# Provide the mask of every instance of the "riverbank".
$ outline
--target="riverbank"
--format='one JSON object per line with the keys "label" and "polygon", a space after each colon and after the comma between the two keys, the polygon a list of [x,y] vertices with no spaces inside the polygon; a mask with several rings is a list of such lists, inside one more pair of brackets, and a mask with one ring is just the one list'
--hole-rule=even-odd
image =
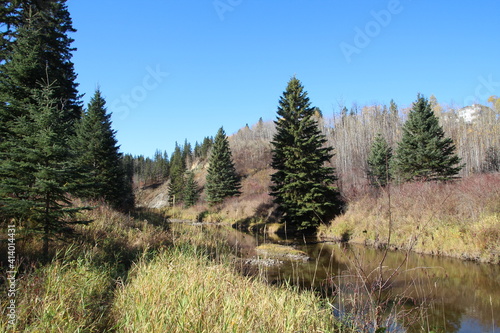
{"label": "riverbank", "polygon": [[474,176],[448,184],[436,183],[417,183],[405,184],[381,191],[376,194],[366,194],[350,202],[345,213],[333,220],[330,224],[321,226],[318,231],[318,237],[328,239],[379,247],[387,246],[392,249],[410,250],[420,253],[454,257],[462,259],[496,264],[500,263],[500,173]]}
{"label": "riverbank", "polygon": [[337,324],[328,305],[311,291],[299,291],[293,286],[277,288],[264,283],[257,277],[245,277],[236,270],[234,249],[211,228],[202,228],[180,223],[168,223],[163,216],[154,211],[144,211],[135,217],[120,214],[103,206],[81,216],[95,221],[90,225],[78,227],[79,240],[74,242],[54,244],[53,260],[45,264],[36,260],[41,244],[35,239],[18,242],[19,265],[17,279],[18,294],[15,305],[16,325],[10,327],[6,302],[2,301],[0,331],[129,332],[287,332],[308,331],[333,332]]}
{"label": "riverbank", "polygon": [[[500,263],[500,173],[475,175],[449,183],[409,183],[395,186],[377,192],[372,188],[368,188],[352,190],[346,195],[347,207],[344,214],[318,228],[318,237],[323,240],[331,240],[361,244],[379,248],[387,246],[392,249],[411,250],[415,252],[496,264]],[[254,193],[250,185],[255,177],[250,177],[244,181],[245,189],[241,196],[229,199],[219,206],[213,207],[200,203],[186,210],[180,206],[160,208],[170,218],[230,224],[240,230],[252,233],[280,234],[293,232],[290,227],[286,228],[281,224],[271,197],[264,191],[270,179],[261,176],[258,194]],[[151,199],[159,196],[166,191],[159,188],[157,192],[145,190]],[[140,203],[146,206],[157,203],[152,199]],[[388,242],[390,228],[392,233]]]}

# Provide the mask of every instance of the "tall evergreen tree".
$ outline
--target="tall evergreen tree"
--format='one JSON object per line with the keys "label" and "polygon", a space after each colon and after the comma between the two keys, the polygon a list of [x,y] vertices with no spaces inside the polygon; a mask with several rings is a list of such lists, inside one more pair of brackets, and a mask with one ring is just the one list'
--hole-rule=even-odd
{"label": "tall evergreen tree", "polygon": [[67,124],[64,120],[65,112],[59,108],[57,101],[53,96],[51,87],[47,84],[43,89],[36,90],[30,100],[35,103],[26,104],[26,114],[13,120],[10,140],[2,141],[0,172],[0,208],[4,219],[14,219],[25,226],[29,232],[41,233],[43,242],[43,252],[46,257],[48,253],[50,240],[55,236],[69,231],[68,226],[75,223],[87,223],[74,220],[74,215],[80,208],[74,208],[67,194],[77,190],[76,173],[71,163],[71,152],[64,134],[67,129]]}
{"label": "tall evergreen tree", "polygon": [[[60,109],[64,111],[64,116],[62,121],[71,123],[77,120],[81,113],[81,102],[77,89],[76,76],[73,63],[71,61],[72,53],[75,49],[70,46],[73,41],[67,34],[74,32],[71,19],[64,0],[54,0],[50,1],[20,1],[20,8],[16,13],[14,39],[12,46],[6,56],[6,61],[0,67],[0,100],[4,103],[1,112],[8,114],[7,119],[25,114],[23,107],[26,103],[32,103],[33,91],[39,88],[40,83],[46,82],[48,78],[58,84],[52,87],[53,97],[57,102]],[[67,132],[69,136],[72,132],[70,126]]]}
{"label": "tall evergreen tree", "polygon": [[184,160],[186,167],[186,168],[190,168],[192,163],[193,156],[192,151],[191,144],[185,138],[185,142],[183,146],[182,152],[182,156]]}
{"label": "tall evergreen tree", "polygon": [[166,152],[162,152],[158,149],[155,151],[153,164],[154,174],[154,181],[159,182],[165,181],[168,176],[169,168],[168,156]]}
{"label": "tall evergreen tree", "polygon": [[[72,41],[66,34],[75,30],[71,27],[71,20],[63,1],[14,1],[6,2],[0,5],[3,23],[1,56],[0,63],[0,142],[1,140],[0,153],[4,158],[0,163],[8,166],[11,155],[10,148],[15,146],[17,142],[22,141],[23,134],[15,130],[21,120],[26,121],[35,121],[29,109],[40,110],[44,109],[40,106],[40,96],[48,95],[44,91],[51,81],[50,90],[51,98],[63,115],[59,120],[61,131],[57,134],[67,139],[73,132],[73,122],[80,116],[80,104],[77,93],[73,65],[70,60],[72,49],[70,45]],[[21,177],[35,182],[35,177],[29,173],[24,173]],[[6,181],[2,177],[1,182]]]}
{"label": "tall evergreen tree", "polygon": [[280,98],[278,109],[278,118],[275,122],[277,131],[272,142],[272,166],[276,171],[271,177],[273,184],[271,188],[271,194],[283,215],[284,221],[289,224],[295,226],[297,230],[312,229],[318,226],[320,222],[330,217],[341,208],[337,191],[331,186],[335,180],[334,169],[325,165],[333,156],[331,147],[325,147],[326,139],[319,129],[314,114],[315,108],[311,107],[309,99],[299,80],[294,77],[288,83],[286,90]]}
{"label": "tall evergreen tree", "polygon": [[171,157],[170,164],[170,182],[168,190],[169,196],[173,203],[182,201],[182,199],[184,188],[184,183],[185,181],[184,176],[186,171],[186,167],[185,160],[182,153],[181,147],[176,142],[174,151]]}
{"label": "tall evergreen tree", "polygon": [[185,208],[188,208],[194,205],[195,205],[199,198],[199,188],[197,183],[195,179],[194,178],[194,174],[192,171],[188,171],[186,177],[186,182],[184,187],[183,200]]}
{"label": "tall evergreen tree", "polygon": [[83,115],[81,119],[76,126],[76,134],[72,145],[77,155],[76,164],[85,169],[87,176],[85,180],[91,184],[82,194],[86,197],[92,199],[103,199],[114,207],[121,209],[126,209],[125,202],[129,203],[130,193],[133,190],[127,184],[125,171],[122,161],[122,155],[119,151],[119,146],[115,137],[116,132],[112,128],[111,119],[111,114],[108,114],[105,106],[106,102],[98,88],[90,101],[87,110]]}
{"label": "tall evergreen tree", "polygon": [[451,139],[445,137],[444,131],[440,125],[438,119],[434,114],[428,100],[419,94],[417,100],[414,104],[403,127],[403,134],[402,139],[399,143],[396,152],[394,162],[394,169],[399,178],[403,181],[416,181],[447,180],[455,178],[463,166],[460,162],[460,158],[455,153],[455,147]]}
{"label": "tall evergreen tree", "polygon": [[371,148],[367,163],[368,165],[368,174],[370,182],[373,186],[378,186],[382,187],[386,186],[388,182],[391,178],[390,172],[390,168],[392,156],[392,148],[388,144],[384,137],[379,133],[375,138]]}
{"label": "tall evergreen tree", "polygon": [[219,204],[226,198],[232,196],[236,196],[240,194],[240,179],[236,172],[236,170],[232,159],[232,155],[227,137],[222,127],[217,132],[209,159],[209,165],[207,174],[205,187],[207,196],[207,201],[212,205]]}
{"label": "tall evergreen tree", "polygon": [[399,117],[399,113],[397,104],[395,103],[393,99],[391,99],[390,104],[390,108],[389,108],[391,116],[395,119]]}

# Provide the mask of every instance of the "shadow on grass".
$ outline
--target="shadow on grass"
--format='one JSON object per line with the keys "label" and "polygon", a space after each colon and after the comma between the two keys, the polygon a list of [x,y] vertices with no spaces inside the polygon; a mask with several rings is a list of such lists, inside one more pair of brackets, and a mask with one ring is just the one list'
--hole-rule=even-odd
{"label": "shadow on grass", "polygon": [[[16,240],[16,262],[17,280],[21,289],[30,294],[28,298],[33,299],[43,299],[53,292],[55,297],[65,289],[63,285],[61,291],[53,289],[45,290],[49,285],[51,277],[48,273],[56,263],[66,267],[83,262],[90,271],[104,272],[107,277],[103,283],[104,288],[97,290],[92,290],[85,298],[87,309],[86,318],[80,318],[83,326],[95,328],[101,332],[112,332],[115,325],[111,312],[114,301],[116,288],[123,285],[128,280],[130,271],[134,264],[140,260],[150,261],[161,249],[171,245],[171,239],[168,233],[169,226],[162,214],[153,210],[139,209],[133,214],[122,214],[105,207],[96,207],[93,211],[88,213],[93,222],[87,226],[76,226],[70,236],[60,237],[51,242],[49,257],[43,258],[42,254],[42,243],[40,235],[31,233],[19,226],[16,231],[18,236]],[[7,239],[0,239],[0,247],[6,251],[0,251],[0,265],[2,269],[9,267],[7,252]],[[36,317],[23,319],[19,324],[20,328],[28,328],[35,322],[44,320]],[[0,277],[0,289],[4,289],[7,284],[3,273]],[[19,304],[18,306],[30,307],[30,304]],[[57,275],[67,276],[64,270]],[[73,304],[68,304],[68,308],[72,312]],[[34,283],[39,287],[34,289],[30,286]],[[71,297],[66,294],[61,297]]]}

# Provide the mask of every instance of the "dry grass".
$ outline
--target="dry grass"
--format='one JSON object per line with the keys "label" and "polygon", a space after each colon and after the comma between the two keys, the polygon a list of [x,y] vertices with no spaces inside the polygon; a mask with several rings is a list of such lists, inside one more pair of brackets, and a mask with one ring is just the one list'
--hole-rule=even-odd
{"label": "dry grass", "polygon": [[[2,300],[2,315],[0,319],[0,331],[33,332],[102,332],[107,330],[113,325],[109,320],[109,308],[113,300],[114,289],[117,281],[125,281],[131,264],[147,253],[151,254],[170,243],[171,238],[164,227],[153,225],[162,221],[152,212],[147,212],[136,218],[117,212],[106,206],[98,206],[94,210],[84,212],[80,218],[94,221],[86,226],[82,225],[75,227],[75,238],[51,243],[53,257],[50,262],[44,264],[36,259],[41,247],[39,238],[30,237],[30,247],[23,243],[18,249],[19,266],[17,280],[16,308],[17,322],[15,327],[8,327],[5,302],[10,300]],[[5,285],[1,285],[3,294]]]}
{"label": "dry grass", "polygon": [[[16,306],[17,324],[13,327],[8,325],[4,312],[0,319],[0,327],[3,332],[13,331],[18,332],[100,332],[104,330],[107,324],[105,315],[112,293],[111,269],[100,269],[84,258],[76,260],[69,260],[63,257],[59,260],[55,260],[53,263],[24,276],[18,280],[18,293],[16,299]],[[6,309],[6,304],[2,301],[2,309]]]}
{"label": "dry grass", "polygon": [[[500,257],[500,173],[473,176],[455,183],[444,184],[428,183],[405,184],[391,189],[392,236],[390,247],[404,249],[411,247],[417,252],[442,255],[494,263],[499,263]],[[378,246],[385,246],[387,242],[389,214],[387,192],[379,196],[367,195],[350,204],[346,213],[332,221],[331,225],[320,228],[319,236],[346,240]]]}
{"label": "dry grass", "polygon": [[299,293],[291,288],[276,289],[254,280],[237,275],[227,264],[210,261],[206,256],[197,252],[196,248],[184,248],[183,251],[172,251],[163,253],[149,263],[141,263],[135,268],[130,283],[119,291],[114,306],[114,313],[119,331],[124,332],[299,332],[324,332],[333,331],[333,321],[329,310],[321,308],[319,299],[311,292]]}
{"label": "dry grass", "polygon": [[186,209],[180,205],[175,207],[164,208],[165,214],[171,218],[208,222],[218,222],[233,223],[245,219],[256,218],[261,221],[268,220],[272,214],[274,210],[271,204],[272,200],[269,194],[268,195],[271,169],[267,169],[258,171],[242,180],[242,194],[237,197],[232,197],[227,199],[221,204],[212,208],[206,203],[198,203],[198,204]]}
{"label": "dry grass", "polygon": [[335,324],[330,309],[321,307],[322,301],[311,292],[299,292],[293,288],[275,288],[255,279],[244,277],[236,272],[232,265],[234,251],[214,228],[198,228],[175,223],[166,229],[162,217],[150,211],[143,212],[137,219],[113,211],[105,207],[99,207],[85,216],[96,220],[91,225],[79,227],[80,239],[69,246],[59,245],[60,251],[50,263],[27,269],[17,279],[19,291],[16,300],[17,323],[15,327],[9,327],[5,300],[2,300],[1,331],[32,332],[266,332],[332,332]]}

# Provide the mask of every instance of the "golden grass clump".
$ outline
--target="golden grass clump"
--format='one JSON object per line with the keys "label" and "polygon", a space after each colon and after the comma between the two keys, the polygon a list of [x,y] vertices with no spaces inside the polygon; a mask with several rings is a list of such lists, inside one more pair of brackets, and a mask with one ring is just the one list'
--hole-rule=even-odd
{"label": "golden grass clump", "polygon": [[[6,315],[0,316],[0,325],[1,331],[30,332],[101,332],[106,325],[106,318],[104,314],[107,309],[108,300],[112,295],[111,291],[112,282],[109,269],[99,269],[83,258],[69,261],[63,258],[55,261],[18,280],[18,291],[16,299],[16,311],[17,321],[15,327],[9,326]],[[6,309],[5,303],[1,308]]]}
{"label": "golden grass clump", "polygon": [[321,309],[319,298],[311,292],[298,292],[289,288],[280,289],[274,288],[256,280],[238,275],[227,264],[215,263],[192,247],[191,249],[167,251],[162,253],[149,263],[141,262],[134,268],[130,282],[118,291],[112,312],[116,320],[118,330],[122,332],[298,332],[325,332],[333,330],[333,320],[329,309]]}

